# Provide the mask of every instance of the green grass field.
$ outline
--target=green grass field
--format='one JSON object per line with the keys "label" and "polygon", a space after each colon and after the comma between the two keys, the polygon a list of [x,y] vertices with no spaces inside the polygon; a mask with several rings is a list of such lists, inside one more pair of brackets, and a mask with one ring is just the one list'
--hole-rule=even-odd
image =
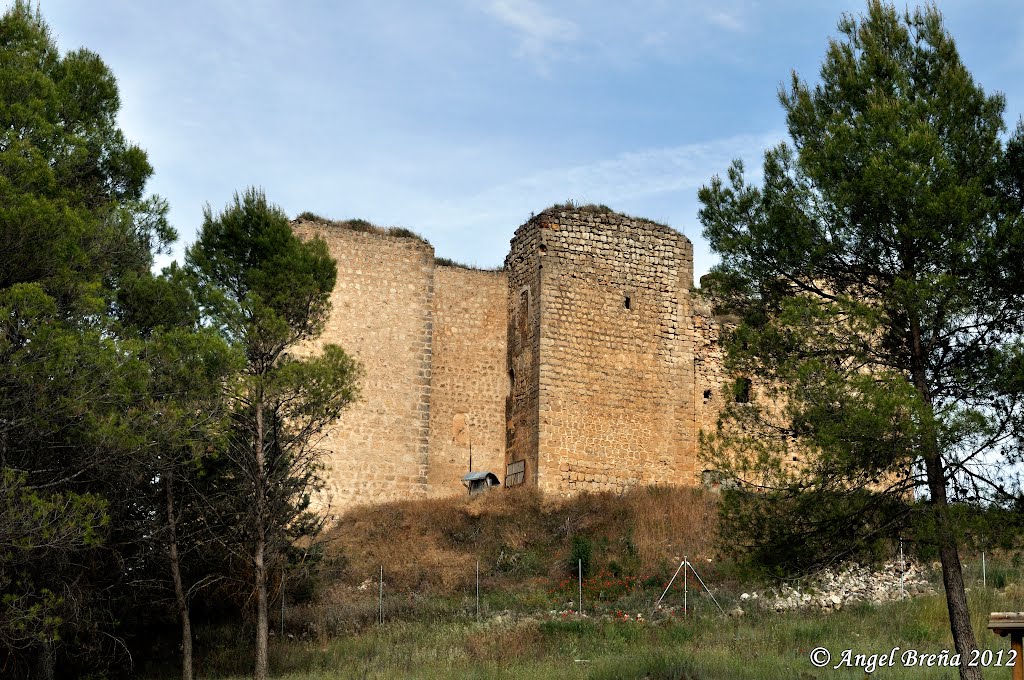
{"label": "green grass field", "polygon": [[[648,618],[655,591],[635,592],[604,606],[604,612],[583,618],[546,609],[547,593],[534,591],[513,595],[501,593],[485,597],[482,621],[475,619],[475,603],[469,597],[423,600],[418,607],[391,608],[388,615],[401,618],[352,633],[308,635],[305,639],[274,638],[271,663],[276,677],[292,679],[379,678],[653,678],[703,680],[729,678],[772,679],[867,678],[862,667],[833,669],[847,648],[855,654],[885,654],[900,646],[896,668],[877,668],[869,678],[956,678],[955,668],[904,668],[899,661],[904,650],[933,654],[952,649],[942,594],[879,605],[859,605],[828,614],[817,611],[777,613],[748,605],[743,617],[722,616],[708,599],[689,595],[690,611],[684,618],[679,609],[652,622],[616,621],[615,610],[623,606],[633,619],[638,611]],[[198,677],[246,677],[251,661],[246,630],[210,630],[196,668]],[[1023,609],[1019,589],[985,589],[975,586],[968,595],[981,649],[1007,652],[1009,643],[986,630],[988,612]],[[834,657],[826,668],[814,668],[808,654],[816,647],[826,647]],[[993,567],[1002,582],[1018,582],[1017,569]],[[727,611],[738,602],[736,593],[721,593]],[[990,668],[985,677],[1010,677],[1008,668]],[[676,606],[681,603],[681,592],[674,591],[667,601]],[[175,677],[173,667],[153,677]]]}
{"label": "green grass field", "polygon": [[[354,509],[333,528],[321,571],[303,597],[294,589],[285,609],[283,637],[279,609],[272,621],[271,668],[275,677],[294,680],[432,678],[662,678],[671,680],[865,678],[863,666],[834,668],[847,648],[855,655],[887,654],[895,647],[933,655],[952,648],[944,597],[935,570],[928,573],[937,594],[873,606],[860,604],[829,613],[813,610],[776,613],[740,596],[772,586],[715,554],[715,496],[692,489],[637,488],[624,495],[590,494],[549,502],[537,494],[507,494],[485,499],[430,499]],[[963,555],[971,609],[981,649],[1007,653],[1010,645],[985,629],[990,611],[1024,611],[1024,555],[1006,551],[988,556],[987,587],[983,587],[980,556]],[[200,625],[196,635],[196,678],[246,678],[252,673],[252,624],[212,628]],[[743,617],[722,615],[707,596],[695,594],[690,576],[685,617],[681,579],[671,589],[662,611],[651,621],[651,610],[682,557],[689,554],[726,612],[742,605]],[[900,653],[895,667],[876,667],[871,678],[957,678],[956,668],[903,667]],[[146,678],[178,678],[175,651],[164,646],[140,672]],[[576,558],[587,558],[593,575],[584,582],[584,618],[568,612],[577,596]],[[813,666],[808,655],[817,647],[827,648],[834,659],[824,669]],[[385,564],[384,624],[378,624],[377,577]],[[482,586],[481,613],[478,620],[475,592],[478,559]],[[1010,678],[1008,668],[991,668],[986,678]]]}

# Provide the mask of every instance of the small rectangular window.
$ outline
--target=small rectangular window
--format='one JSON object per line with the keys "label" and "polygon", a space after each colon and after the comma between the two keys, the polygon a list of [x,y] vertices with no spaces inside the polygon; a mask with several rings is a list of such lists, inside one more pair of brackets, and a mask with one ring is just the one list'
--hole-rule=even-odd
{"label": "small rectangular window", "polygon": [[518,460],[507,465],[505,481],[505,486],[510,487],[524,483],[525,479],[525,460]]}

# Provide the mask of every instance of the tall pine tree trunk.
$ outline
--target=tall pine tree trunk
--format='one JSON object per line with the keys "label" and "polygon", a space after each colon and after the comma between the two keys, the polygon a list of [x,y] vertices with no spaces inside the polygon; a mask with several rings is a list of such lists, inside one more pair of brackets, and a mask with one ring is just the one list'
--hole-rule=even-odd
{"label": "tall pine tree trunk", "polygon": [[54,641],[48,639],[43,641],[37,660],[37,669],[36,676],[42,680],[54,680],[56,668],[55,649],[55,645]]}
{"label": "tall pine tree trunk", "polygon": [[936,536],[947,603],[947,607],[955,648],[961,659],[960,672],[960,680],[981,680],[982,674],[980,667],[966,667],[977,647],[977,643],[971,623],[956,539],[950,523],[942,462],[938,455],[930,455],[926,461],[926,468],[935,519]]}
{"label": "tall pine tree trunk", "polygon": [[256,680],[265,680],[268,676],[268,600],[266,580],[265,555],[265,532],[262,524],[257,530],[258,535],[255,547],[255,573],[257,596],[256,666],[255,673]]}
{"label": "tall pine tree trunk", "polygon": [[265,510],[267,490],[264,443],[265,438],[263,416],[264,404],[261,390],[256,402],[256,439],[254,448],[256,471],[255,479],[256,487],[256,539],[254,549],[255,582],[257,598],[257,618],[255,676],[256,680],[265,680],[268,676],[268,638],[269,628],[266,563],[266,528],[267,514]]}
{"label": "tall pine tree trunk", "polygon": [[925,427],[922,442],[924,459],[931,506],[935,521],[936,541],[940,559],[949,620],[956,653],[960,655],[960,680],[982,680],[981,668],[967,666],[977,645],[970,618],[956,536],[951,525],[946,487],[945,471],[934,425],[934,408],[925,368],[925,353],[922,345],[920,325],[915,317],[911,319],[911,371],[914,384],[927,408]]}
{"label": "tall pine tree trunk", "polygon": [[186,595],[181,574],[176,527],[173,485],[173,472],[168,471],[165,476],[166,506],[170,536],[169,547],[169,554],[170,568],[175,592],[176,604],[182,631],[181,655],[182,671],[182,680],[193,680],[193,659],[192,638],[189,609]]}

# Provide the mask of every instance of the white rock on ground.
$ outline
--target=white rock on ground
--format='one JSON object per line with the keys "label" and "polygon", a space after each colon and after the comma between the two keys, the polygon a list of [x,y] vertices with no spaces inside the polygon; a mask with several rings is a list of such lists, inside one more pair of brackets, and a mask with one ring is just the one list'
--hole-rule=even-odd
{"label": "white rock on ground", "polygon": [[[898,562],[888,562],[876,571],[857,565],[849,565],[838,570],[825,570],[809,581],[802,589],[785,586],[770,595],[770,606],[776,611],[804,608],[819,608],[825,610],[837,610],[848,604],[863,601],[878,603],[909,597],[936,594],[926,577],[925,568],[920,564],[908,561],[902,574],[903,586],[901,595],[901,570]],[[748,599],[745,594],[740,599]]]}

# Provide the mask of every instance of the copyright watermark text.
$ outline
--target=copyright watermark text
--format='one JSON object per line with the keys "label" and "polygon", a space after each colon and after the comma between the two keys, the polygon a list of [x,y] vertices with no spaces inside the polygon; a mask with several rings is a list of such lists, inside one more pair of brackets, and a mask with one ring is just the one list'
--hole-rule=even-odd
{"label": "copyright watermark text", "polygon": [[[810,652],[809,659],[812,665],[819,668],[858,668],[869,674],[879,668],[894,667],[927,667],[956,668],[961,665],[962,656],[947,649],[937,653],[922,652],[917,650],[904,650],[897,646],[886,652],[866,654],[857,652],[851,649],[837,650],[835,659],[830,649],[823,647],[817,647]],[[1012,667],[1016,662],[1018,653],[1014,650],[1007,651],[975,650],[970,654],[966,666],[971,667]]]}

